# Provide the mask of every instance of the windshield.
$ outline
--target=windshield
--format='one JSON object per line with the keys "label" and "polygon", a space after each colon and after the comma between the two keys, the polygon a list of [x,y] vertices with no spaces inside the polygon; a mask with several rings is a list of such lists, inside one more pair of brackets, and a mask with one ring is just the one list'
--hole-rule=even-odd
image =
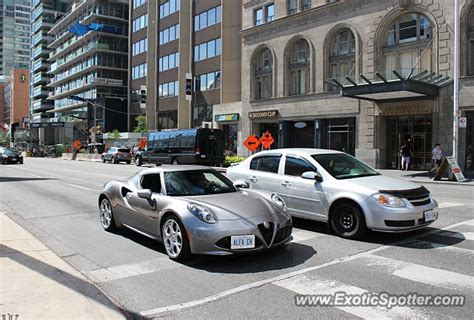
{"label": "windshield", "polygon": [[125,153],[130,153],[130,149],[124,148],[120,148],[116,151],[120,152]]}
{"label": "windshield", "polygon": [[15,156],[19,154],[18,153],[16,150],[12,149],[4,149],[3,152],[5,155],[11,156]]}
{"label": "windshield", "polygon": [[215,194],[235,192],[237,191],[230,180],[229,180],[221,174],[212,170],[194,170],[188,171],[165,172],[164,177],[167,195],[170,196],[191,196]]}
{"label": "windshield", "polygon": [[321,154],[317,155],[312,155],[313,159],[314,159],[330,174],[337,179],[346,179],[362,177],[380,175],[376,171],[355,158],[347,154]]}

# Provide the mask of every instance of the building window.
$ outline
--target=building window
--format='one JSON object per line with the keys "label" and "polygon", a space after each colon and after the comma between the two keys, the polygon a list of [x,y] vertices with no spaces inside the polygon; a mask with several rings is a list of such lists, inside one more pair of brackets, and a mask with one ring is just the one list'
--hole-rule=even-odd
{"label": "building window", "polygon": [[160,19],[165,17],[179,10],[180,2],[180,0],[170,0],[160,5],[159,11],[160,13]]}
{"label": "building window", "polygon": [[159,58],[159,70],[160,72],[175,68],[179,66],[179,52],[178,52],[165,56]]}
{"label": "building window", "polygon": [[171,81],[173,82],[164,83],[159,85],[158,88],[159,93],[159,97],[166,97],[177,96],[179,93],[179,82],[177,81]]}
{"label": "building window", "polygon": [[192,114],[193,119],[192,121],[193,127],[199,127],[201,126],[203,122],[211,122],[213,121],[212,117],[213,109],[213,105],[209,106],[205,105],[203,106],[197,106],[193,107]]}
{"label": "building window", "polygon": [[432,35],[432,29],[431,24],[425,16],[415,13],[410,13],[401,16],[393,23],[384,37],[383,58],[384,67],[387,72],[387,76],[391,74],[391,70],[396,69],[400,71],[404,75],[408,75],[413,68],[420,70],[426,70],[431,71],[432,67],[432,50],[430,42]]}
{"label": "building window", "polygon": [[194,59],[195,61],[199,61],[221,55],[221,38],[213,40],[195,46],[194,49]]}
{"label": "building window", "polygon": [[162,45],[175,40],[179,39],[180,28],[179,24],[170,27],[159,32],[159,44]]}
{"label": "building window", "polygon": [[254,18],[255,26],[258,26],[263,24],[263,8],[258,8],[260,9],[256,9],[254,13]]}
{"label": "building window", "polygon": [[147,51],[148,47],[148,42],[147,38],[140,40],[132,44],[132,56],[134,56],[142,53]]}
{"label": "building window", "polygon": [[297,0],[288,0],[287,5],[288,3],[288,15],[292,15],[297,13]]}
{"label": "building window", "polygon": [[148,23],[148,14],[145,14],[133,20],[132,25],[132,31],[135,32],[143,28],[147,27]]}
{"label": "building window", "polygon": [[273,4],[271,4],[266,6],[266,22],[272,22],[275,18],[275,5]]}
{"label": "building window", "polygon": [[197,31],[203,29],[207,27],[221,22],[221,6],[217,6],[217,7],[211,9],[194,16],[194,31]]}
{"label": "building window", "polygon": [[255,74],[254,75],[254,94],[255,99],[262,99],[271,98],[273,92],[272,88],[273,76],[273,60],[271,51],[267,47],[259,52],[255,60],[254,65]]}
{"label": "building window", "polygon": [[310,9],[312,5],[312,0],[301,0],[301,10],[304,11]]}
{"label": "building window", "polygon": [[220,70],[219,71],[213,72],[197,76],[195,80],[196,82],[196,91],[205,91],[220,88],[221,74]]}
{"label": "building window", "polygon": [[134,9],[146,3],[148,1],[146,0],[133,0],[133,7]]}
{"label": "building window", "polygon": [[132,78],[133,80],[148,76],[147,75],[147,63],[145,63],[140,65],[132,67]]}
{"label": "building window", "polygon": [[307,40],[301,39],[294,43],[291,49],[288,64],[290,78],[289,79],[289,94],[292,95],[304,94],[309,92],[309,46]]}
{"label": "building window", "polygon": [[332,40],[330,45],[329,70],[329,74],[330,78],[341,79],[345,82],[345,76],[354,77],[355,73],[355,37],[352,31],[348,29],[343,29],[338,32]]}
{"label": "building window", "polygon": [[158,112],[158,129],[173,129],[177,128],[177,110],[170,110],[168,111],[162,111]]}
{"label": "building window", "polygon": [[469,65],[468,71],[468,75],[473,76],[474,76],[474,7],[472,7],[469,15],[468,34],[468,67]]}

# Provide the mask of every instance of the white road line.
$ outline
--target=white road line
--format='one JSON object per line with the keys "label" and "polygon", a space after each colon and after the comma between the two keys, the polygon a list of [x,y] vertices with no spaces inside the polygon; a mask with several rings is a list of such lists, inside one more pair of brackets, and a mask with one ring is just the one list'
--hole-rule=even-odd
{"label": "white road line", "polygon": [[115,280],[122,279],[135,276],[147,274],[170,268],[181,266],[181,265],[174,262],[167,258],[167,255],[166,257],[150,260],[135,264],[122,265],[106,268],[98,269],[85,273],[88,278],[94,282],[98,283],[102,283]]}
{"label": "white road line", "polygon": [[67,185],[77,188],[80,188],[81,189],[90,191],[94,189],[89,188],[74,184],[70,184],[68,183]]}
{"label": "white road line", "polygon": [[466,222],[466,225],[474,226],[474,219],[472,220],[470,220]]}
{"label": "white road line", "polygon": [[452,231],[448,231],[446,232],[441,232],[440,235],[448,237],[451,237],[459,239],[470,240],[474,240],[474,232],[468,232]]}
{"label": "white road line", "polygon": [[438,206],[440,209],[445,208],[461,206],[465,205],[462,203],[456,203],[444,202],[440,202],[438,205]]}
{"label": "white road line", "polygon": [[292,234],[293,238],[292,242],[302,242],[307,240],[324,236],[324,234],[320,234],[315,232],[294,228]]}
{"label": "white road line", "polygon": [[394,275],[398,277],[412,281],[418,282],[443,288],[451,290],[467,290],[474,293],[474,277],[454,272],[426,266],[389,258],[376,255],[372,255],[368,257],[369,261],[368,266],[372,266],[377,265],[384,266]]}
{"label": "white road line", "polygon": [[[369,293],[369,291],[358,287],[345,284],[335,281],[317,277],[299,276],[289,279],[287,279],[273,283],[273,284],[302,295],[330,295],[334,296],[337,292],[343,292],[349,295],[361,295],[365,293]],[[389,309],[384,307],[364,306],[337,306],[333,306],[338,309],[364,319],[391,319],[395,318],[404,319],[421,319],[427,317],[419,310],[407,307],[396,307]]]}
{"label": "white road line", "polygon": [[[262,280],[247,284],[196,300],[168,306],[152,309],[140,312],[140,316],[157,316],[171,312],[198,306],[211,302],[219,300],[228,296],[252,289],[260,287],[274,282],[283,280],[298,276],[315,270],[361,258],[371,256],[375,253],[390,248],[394,245],[406,243],[413,240],[414,238],[410,238],[387,245],[382,246],[374,249],[340,258],[320,265],[310,267]],[[443,228],[445,230],[449,230],[474,221],[474,219],[451,224]],[[441,232],[439,230],[435,229],[419,235],[416,238],[417,238]]]}
{"label": "white road line", "polygon": [[417,240],[414,244],[421,244],[423,248],[430,247],[434,249],[437,249],[447,251],[458,252],[458,253],[474,255],[474,250],[466,249],[467,248],[457,247],[452,245],[448,245],[436,242],[428,241]]}

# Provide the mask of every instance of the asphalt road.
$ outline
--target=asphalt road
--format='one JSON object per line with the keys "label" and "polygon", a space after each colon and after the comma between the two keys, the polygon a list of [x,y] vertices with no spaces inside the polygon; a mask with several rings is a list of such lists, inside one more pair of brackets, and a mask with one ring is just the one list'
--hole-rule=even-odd
{"label": "asphalt road", "polygon": [[[124,164],[117,165],[87,162],[75,162],[56,159],[27,158],[24,165],[0,165],[0,212],[5,212],[41,240],[66,261],[89,278],[131,317],[166,317],[190,319],[238,318],[334,318],[375,317],[404,318],[408,317],[469,318],[474,314],[474,199],[474,187],[468,186],[426,185],[441,205],[440,219],[428,228],[404,234],[388,234],[371,232],[361,241],[344,240],[328,233],[324,224],[302,220],[295,220],[294,241],[284,247],[263,254],[222,258],[199,256],[183,265],[168,259],[161,244],[125,230],[115,234],[102,231],[98,218],[97,195],[106,181],[131,175],[142,168]],[[303,307],[295,305],[295,294],[331,294],[339,291],[354,294],[385,292],[398,295],[413,293],[428,295],[462,295],[466,297],[465,305],[456,307],[413,306],[388,309],[382,306],[376,307],[323,306]]]}

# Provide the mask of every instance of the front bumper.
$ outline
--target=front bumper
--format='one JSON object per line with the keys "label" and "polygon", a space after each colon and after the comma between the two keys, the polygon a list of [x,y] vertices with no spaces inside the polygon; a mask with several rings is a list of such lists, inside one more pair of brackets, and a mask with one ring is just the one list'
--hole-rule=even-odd
{"label": "front bumper", "polygon": [[[2,158],[2,162],[10,164],[13,163],[19,163],[23,162],[23,157],[21,156],[17,157],[14,157]],[[17,160],[12,160],[15,159]]]}
{"label": "front bumper", "polygon": [[[183,222],[189,239],[191,252],[195,254],[226,255],[264,251],[291,241],[292,225],[291,218],[284,219],[276,219],[273,221],[268,221],[261,217],[255,217],[247,219],[229,220],[219,220],[214,224],[207,224],[194,217],[192,217]],[[230,249],[230,236],[255,235],[255,247],[250,249]],[[262,232],[257,226],[266,222],[271,222],[272,225],[268,232]]]}
{"label": "front bumper", "polygon": [[[380,206],[371,199],[367,199],[363,205],[367,208],[364,208],[367,228],[375,231],[392,232],[404,232],[419,229],[427,226],[436,221],[439,216],[439,209],[435,200],[433,200],[428,204],[421,206],[412,206],[401,208],[388,208]],[[435,219],[430,221],[425,221],[425,212],[430,211],[431,210],[436,213]]]}

